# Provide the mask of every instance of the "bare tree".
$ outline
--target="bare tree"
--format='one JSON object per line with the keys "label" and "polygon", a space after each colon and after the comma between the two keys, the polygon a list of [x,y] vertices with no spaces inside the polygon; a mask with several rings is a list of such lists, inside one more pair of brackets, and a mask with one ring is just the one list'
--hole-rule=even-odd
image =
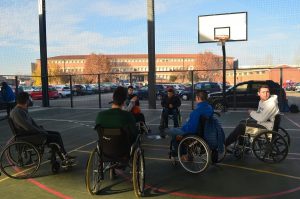
{"label": "bare tree", "polygon": [[[109,60],[106,55],[101,54],[97,54],[99,55],[92,53],[94,54],[90,54],[86,59],[84,70],[84,73],[87,74],[94,74],[85,77],[87,82],[88,83],[97,82],[97,74],[101,74],[110,72],[110,64]],[[102,79],[106,79],[109,78],[108,75],[104,75],[103,77],[102,75]]]}
{"label": "bare tree", "polygon": [[215,81],[219,81],[221,78],[221,74],[222,76],[221,70],[216,70],[222,68],[222,57],[214,54],[211,52],[206,52],[203,54],[198,54],[196,59],[195,68],[197,70],[206,70],[198,72],[198,76],[200,80]]}

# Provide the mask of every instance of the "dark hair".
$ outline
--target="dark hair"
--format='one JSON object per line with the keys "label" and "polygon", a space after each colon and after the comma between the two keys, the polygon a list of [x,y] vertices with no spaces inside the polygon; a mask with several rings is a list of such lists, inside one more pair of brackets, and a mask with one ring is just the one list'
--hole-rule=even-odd
{"label": "dark hair", "polygon": [[268,85],[264,84],[262,85],[258,88],[258,92],[260,92],[261,88],[268,88],[270,92],[270,87]]}
{"label": "dark hair", "polygon": [[113,103],[120,106],[124,103],[127,97],[127,91],[124,87],[118,86],[120,87],[117,87],[113,94]]}
{"label": "dark hair", "polygon": [[206,90],[196,90],[195,96],[198,96],[202,101],[206,101],[208,97],[208,94]]}
{"label": "dark hair", "polygon": [[130,85],[130,87],[129,85],[127,89],[133,89],[133,86]]}
{"label": "dark hair", "polygon": [[16,100],[18,104],[22,104],[23,105],[27,103],[29,99],[29,94],[26,92],[20,92],[17,96]]}
{"label": "dark hair", "polygon": [[3,82],[1,83],[2,87],[7,87],[9,85],[5,82]]}

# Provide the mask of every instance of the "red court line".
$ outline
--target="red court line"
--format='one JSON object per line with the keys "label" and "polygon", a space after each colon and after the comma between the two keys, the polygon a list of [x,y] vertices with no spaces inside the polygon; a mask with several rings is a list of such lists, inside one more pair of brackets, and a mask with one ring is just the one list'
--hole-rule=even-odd
{"label": "red court line", "polygon": [[[300,190],[300,186],[295,188],[279,192],[272,193],[268,194],[257,195],[241,196],[216,196],[200,195],[190,194],[182,192],[173,192],[169,190],[160,188],[153,186],[149,185],[145,185],[146,188],[149,188],[153,190],[154,191],[156,191],[169,194],[170,195],[178,196],[182,197],[200,199],[257,199],[272,198],[278,196],[280,196],[295,192]],[[126,176],[122,171],[118,171],[116,172],[129,181],[130,181],[130,177]]]}
{"label": "red court line", "polygon": [[28,179],[27,181],[46,191],[49,193],[50,193],[60,198],[65,199],[72,199],[72,197],[65,195],[55,190],[50,188],[43,184],[33,179]]}

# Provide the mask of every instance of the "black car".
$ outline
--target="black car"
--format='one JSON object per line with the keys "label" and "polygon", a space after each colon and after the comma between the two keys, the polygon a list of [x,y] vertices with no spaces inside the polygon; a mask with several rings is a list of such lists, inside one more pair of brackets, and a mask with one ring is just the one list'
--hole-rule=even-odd
{"label": "black car", "polygon": [[[286,95],[285,90],[281,88],[279,84],[271,80],[268,80],[264,81],[252,81],[242,82],[226,90],[225,94],[226,96],[226,102],[224,102],[222,92],[217,92],[209,94],[209,96],[208,100],[210,104],[215,108],[213,109],[222,110],[225,105],[226,108],[235,106],[234,105],[234,92],[235,90],[236,102],[236,107],[255,108],[257,108],[259,101],[259,97],[257,93],[260,86],[265,84],[269,86],[271,95],[274,94],[278,96],[279,105],[282,109],[284,103],[287,103]],[[282,94],[282,97],[280,97],[280,94]]]}
{"label": "black car", "polygon": [[[136,94],[140,100],[148,99],[148,87],[143,87],[139,89],[135,91],[134,90],[134,94]],[[164,86],[162,85],[155,85],[156,91],[156,96],[158,100],[161,100],[164,95],[166,95],[166,91]]]}
{"label": "black car", "polygon": [[[206,90],[208,93],[219,92],[221,91],[221,89],[218,83],[214,82],[199,82],[194,85],[194,90]],[[190,100],[192,97],[192,87],[190,86],[191,87],[187,87],[179,93],[180,98],[183,100]]]}

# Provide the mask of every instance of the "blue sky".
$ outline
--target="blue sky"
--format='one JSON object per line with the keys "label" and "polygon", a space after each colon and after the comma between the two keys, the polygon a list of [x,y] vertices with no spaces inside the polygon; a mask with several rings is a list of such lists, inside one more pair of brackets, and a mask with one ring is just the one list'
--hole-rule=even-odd
{"label": "blue sky", "polygon": [[[300,2],[296,0],[187,0],[155,0],[155,8],[156,53],[196,53],[210,51],[221,55],[221,47],[215,43],[205,44],[199,44],[197,34],[199,15],[239,12],[243,11],[248,12],[248,41],[238,42],[230,42],[226,43],[227,56],[238,57],[240,65],[247,66],[265,64],[300,64]],[[147,53],[147,19],[146,6],[147,0],[46,0],[47,18],[47,30],[48,56],[97,53],[118,54]],[[30,74],[30,63],[39,57],[39,37],[37,0],[0,0],[0,74]]]}

